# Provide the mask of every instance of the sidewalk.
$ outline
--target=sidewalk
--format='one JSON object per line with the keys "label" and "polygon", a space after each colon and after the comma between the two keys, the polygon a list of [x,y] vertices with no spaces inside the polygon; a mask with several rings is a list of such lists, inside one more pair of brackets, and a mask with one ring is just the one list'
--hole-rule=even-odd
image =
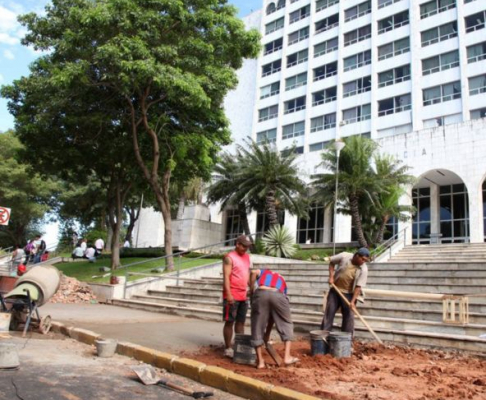
{"label": "sidewalk", "polygon": [[91,330],[106,337],[134,343],[162,351],[176,354],[182,351],[197,351],[201,346],[216,345],[223,345],[222,331],[223,323],[184,318],[179,316],[153,313],[139,310],[99,304],[46,304],[39,309],[41,316],[50,315],[53,320],[80,328]]}

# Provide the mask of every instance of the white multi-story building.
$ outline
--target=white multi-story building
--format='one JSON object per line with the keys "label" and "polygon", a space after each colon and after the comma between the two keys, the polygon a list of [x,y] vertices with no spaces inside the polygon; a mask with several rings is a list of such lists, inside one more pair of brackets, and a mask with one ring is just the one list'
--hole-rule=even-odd
{"label": "white multi-story building", "polygon": [[[261,31],[263,50],[258,60],[249,60],[239,72],[240,84],[227,98],[225,105],[236,144],[249,135],[258,142],[266,140],[274,142],[280,150],[296,145],[301,170],[307,178],[319,171],[320,153],[331,140],[358,134],[365,135],[379,142],[380,151],[395,155],[412,169],[419,182],[411,191],[408,202],[417,206],[417,214],[409,225],[409,243],[429,243],[432,238],[439,237],[442,242],[483,242],[486,235],[486,56],[486,0],[264,0],[261,10],[244,19],[248,27],[255,27]],[[286,214],[284,223],[295,233],[297,243],[328,243],[332,241],[332,212],[316,205],[308,222]],[[222,239],[234,237],[240,230],[237,214],[228,209],[222,216],[214,216],[213,221],[221,221]],[[338,215],[336,242],[349,242],[353,239],[350,217]],[[251,217],[252,231],[260,231],[264,225],[264,213],[256,214]],[[395,232],[404,226],[394,225]]]}

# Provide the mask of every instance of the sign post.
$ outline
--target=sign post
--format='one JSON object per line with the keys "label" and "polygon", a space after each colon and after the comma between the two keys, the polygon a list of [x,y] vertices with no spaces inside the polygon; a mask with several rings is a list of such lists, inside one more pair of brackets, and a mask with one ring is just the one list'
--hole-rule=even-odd
{"label": "sign post", "polygon": [[10,217],[11,210],[10,208],[2,207],[0,205],[0,225],[8,225],[8,224]]}

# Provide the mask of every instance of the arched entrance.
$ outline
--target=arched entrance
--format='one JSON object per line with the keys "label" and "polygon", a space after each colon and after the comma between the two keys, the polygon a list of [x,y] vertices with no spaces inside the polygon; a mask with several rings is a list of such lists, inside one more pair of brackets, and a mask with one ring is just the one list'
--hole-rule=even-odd
{"label": "arched entrance", "polygon": [[462,179],[456,173],[443,169],[433,169],[422,175],[419,181],[412,190],[413,205],[416,209],[412,224],[412,244],[461,243],[470,242],[469,210],[469,199],[467,189]]}

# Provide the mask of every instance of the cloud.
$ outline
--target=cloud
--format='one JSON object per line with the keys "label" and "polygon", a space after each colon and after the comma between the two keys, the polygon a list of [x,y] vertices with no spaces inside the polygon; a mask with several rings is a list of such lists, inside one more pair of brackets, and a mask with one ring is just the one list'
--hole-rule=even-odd
{"label": "cloud", "polygon": [[0,44],[15,45],[19,44],[19,39],[10,35],[9,34],[0,32]]}
{"label": "cloud", "polygon": [[13,60],[15,57],[14,53],[10,50],[4,50],[3,54],[5,58],[10,59],[8,60]]}
{"label": "cloud", "polygon": [[17,15],[16,13],[2,6],[0,6],[0,31],[3,32],[8,32],[14,30],[18,28]]}
{"label": "cloud", "polygon": [[4,80],[4,78],[2,74],[0,74],[0,82],[1,84]]}

